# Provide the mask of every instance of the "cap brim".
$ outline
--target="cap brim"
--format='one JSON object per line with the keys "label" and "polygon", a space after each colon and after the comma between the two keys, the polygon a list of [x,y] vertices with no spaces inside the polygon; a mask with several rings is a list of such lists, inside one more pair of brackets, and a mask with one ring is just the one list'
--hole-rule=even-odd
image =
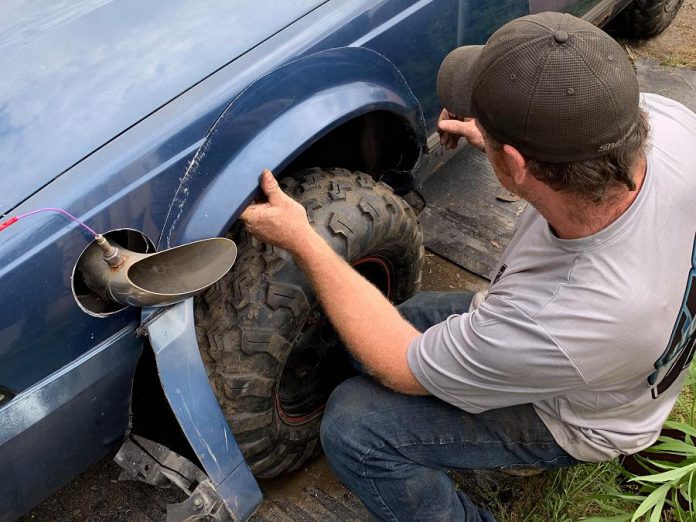
{"label": "cap brim", "polygon": [[474,117],[471,106],[471,94],[478,75],[475,70],[476,63],[484,47],[483,45],[459,47],[448,54],[443,61],[440,67],[437,78],[437,93],[443,107],[458,117]]}

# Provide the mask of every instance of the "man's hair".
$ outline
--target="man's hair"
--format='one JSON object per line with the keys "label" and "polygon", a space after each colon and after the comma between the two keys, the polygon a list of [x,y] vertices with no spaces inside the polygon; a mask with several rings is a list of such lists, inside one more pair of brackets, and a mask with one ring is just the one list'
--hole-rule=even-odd
{"label": "man's hair", "polygon": [[[527,167],[534,177],[557,191],[564,192],[586,199],[595,203],[601,203],[615,189],[623,185],[631,191],[637,189],[633,177],[633,169],[646,148],[649,128],[647,115],[643,110],[637,123],[626,137],[622,145],[605,155],[595,159],[574,162],[560,163],[547,162],[525,157]],[[486,134],[486,141],[496,150],[502,150],[502,144]]]}

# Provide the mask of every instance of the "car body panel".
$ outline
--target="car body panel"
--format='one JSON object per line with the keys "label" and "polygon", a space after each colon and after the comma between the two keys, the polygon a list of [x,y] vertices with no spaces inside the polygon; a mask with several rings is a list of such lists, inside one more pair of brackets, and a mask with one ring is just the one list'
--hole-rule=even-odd
{"label": "car body panel", "polygon": [[44,498],[46,493],[67,482],[119,444],[128,426],[130,395],[134,370],[142,350],[141,343],[132,343],[133,325],[129,325],[107,341],[63,367],[57,375],[38,383],[17,396],[10,402],[0,407],[0,468],[6,478],[0,496],[0,522],[13,520]]}
{"label": "car body panel", "polygon": [[[47,206],[65,208],[101,232],[122,228],[137,229],[160,247],[224,233],[253,194],[261,167],[283,168],[324,133],[367,109],[394,111],[412,129],[415,146],[425,147],[426,136],[434,130],[439,107],[434,94],[434,78],[442,56],[457,45],[482,42],[503,22],[529,10],[528,1],[478,2],[463,0],[331,0],[327,2],[283,2],[285,25],[276,31],[248,29],[253,47],[222,46],[227,55],[216,54],[218,62],[184,63],[181,77],[170,76],[170,82],[141,82],[127,74],[112,76],[108,92],[124,94],[124,120],[113,119],[86,99],[94,118],[82,113],[79,127],[61,127],[59,106],[34,116],[43,136],[26,138],[36,145],[2,164],[4,178],[12,181],[0,197],[17,214]],[[0,424],[0,464],[11,469],[12,480],[22,485],[2,506],[15,515],[55,490],[112,447],[116,426],[123,434],[134,364],[144,344],[134,333],[141,311],[130,308],[105,318],[89,316],[76,305],[71,288],[72,268],[91,237],[62,217],[46,214],[24,219],[0,233],[0,293],[5,304],[0,319],[0,384],[18,395],[0,408],[0,412],[16,411],[28,395],[56,390],[55,399],[44,403],[40,419],[19,429]],[[86,6],[95,9],[58,23],[37,34],[16,32],[16,47],[22,38],[66,38],[55,45],[81,47],[79,27],[95,42],[98,36],[87,22],[106,9],[117,20],[115,8],[138,10],[122,15],[126,21],[145,28],[154,11],[182,5],[197,10],[193,2],[158,0],[145,6],[129,0],[111,3],[96,0],[77,4],[76,11]],[[0,151],[14,131],[4,100],[0,105]],[[47,97],[60,106],[67,85],[42,82]],[[109,404],[114,424],[100,422],[101,410],[85,408],[87,395],[98,404]],[[43,460],[40,476],[17,463],[36,455]],[[205,171],[190,167],[195,155],[207,143]],[[257,15],[270,1],[251,4],[228,3]],[[216,120],[231,126],[217,138],[209,139]],[[86,83],[94,65],[76,64]],[[182,40],[202,36],[187,34],[184,22],[179,24]],[[35,163],[39,174],[33,178],[25,170]],[[16,1],[10,4],[38,6],[40,2]],[[104,34],[115,41],[116,24]],[[283,82],[294,89],[290,98],[282,89]],[[336,61],[336,76],[327,71],[332,61]],[[72,96],[67,104],[79,108]],[[78,387],[85,391],[60,393]],[[60,451],[60,458],[44,456]],[[9,92],[0,87],[0,99]],[[65,142],[71,153],[63,156]]]}
{"label": "car body panel", "polygon": [[[375,5],[368,2],[341,2],[333,9],[317,9],[282,33],[272,37],[135,125],[127,129],[27,199],[13,212],[20,213],[48,206],[64,208],[86,221],[99,232],[122,228],[137,229],[157,243],[182,175],[213,124],[227,105],[250,83],[288,61],[339,42],[349,44],[372,27],[363,25],[371,15],[374,25],[382,24],[386,11],[367,14]],[[90,238],[75,225],[58,216],[46,214],[20,221],[0,234],[0,292],[7,304],[0,317],[0,384],[18,394],[9,405],[33,386],[66,386],[71,378],[60,370],[97,346],[108,344],[124,328],[137,322],[138,310],[128,309],[106,318],[89,317],[76,305],[71,292],[72,268]],[[103,453],[82,452],[94,440],[104,440],[104,434],[87,431],[76,433],[69,430],[40,430],[47,422],[36,426],[35,431],[24,430],[0,446],[2,458],[12,459],[14,445],[25,438],[49,441],[74,463],[66,473],[54,471],[51,460],[46,461],[45,474],[54,477],[50,484],[17,468],[24,485],[36,481],[36,489],[26,487],[27,499],[14,498],[15,505],[22,509],[50,494]],[[67,424],[72,417],[89,414],[83,410],[55,403],[43,411],[47,419],[61,418]],[[128,350],[142,350],[141,341],[133,335],[122,338]],[[104,398],[111,391],[94,386],[94,392]],[[114,407],[115,412],[127,404],[130,395],[126,391],[122,403]],[[108,367],[103,367],[104,373],[98,381],[108,380]],[[355,24],[346,29],[346,17]],[[211,228],[209,236],[221,233]],[[79,405],[79,398],[73,397],[71,401]],[[238,209],[229,208],[229,217]]]}

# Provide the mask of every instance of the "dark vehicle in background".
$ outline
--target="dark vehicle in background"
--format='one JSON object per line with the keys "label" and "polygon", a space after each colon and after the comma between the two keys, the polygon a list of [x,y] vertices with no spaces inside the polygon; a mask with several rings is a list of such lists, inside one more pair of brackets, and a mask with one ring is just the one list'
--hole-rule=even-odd
{"label": "dark vehicle in background", "polygon": [[63,208],[124,249],[147,254],[211,237],[228,235],[238,243],[237,261],[230,272],[198,297],[157,310],[118,303],[98,291],[79,261],[94,238],[58,213],[29,215],[0,232],[0,466],[0,521],[15,519],[125,441],[133,474],[154,484],[173,478],[163,463],[169,457],[191,495],[189,509],[204,508],[245,519],[262,499],[253,477],[271,477],[297,468],[319,451],[318,428],[326,398],[335,384],[352,371],[335,346],[337,341],[307,283],[286,253],[249,239],[235,219],[256,194],[258,174],[268,167],[306,208],[311,220],[332,245],[395,303],[405,299],[418,289],[423,252],[420,227],[412,208],[402,199],[449,156],[440,148],[435,126],[440,108],[435,92],[435,74],[444,55],[461,44],[483,43],[496,28],[514,17],[545,10],[567,11],[601,25],[610,22],[635,36],[656,34],[670,22],[682,1],[532,0],[528,1],[402,0],[185,1],[15,0],[0,5],[0,173],[0,221],[44,208]]}

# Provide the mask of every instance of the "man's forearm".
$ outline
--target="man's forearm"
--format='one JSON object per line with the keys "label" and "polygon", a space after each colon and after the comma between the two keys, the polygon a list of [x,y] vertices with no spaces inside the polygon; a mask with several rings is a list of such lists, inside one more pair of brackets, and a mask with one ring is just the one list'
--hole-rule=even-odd
{"label": "man's forearm", "polygon": [[416,394],[427,394],[426,390],[419,384],[408,367],[406,352],[410,343],[419,333],[376,288],[345,262],[318,234],[314,233],[294,255],[298,264],[308,276],[325,311],[344,343],[369,371],[386,385],[400,392]]}

